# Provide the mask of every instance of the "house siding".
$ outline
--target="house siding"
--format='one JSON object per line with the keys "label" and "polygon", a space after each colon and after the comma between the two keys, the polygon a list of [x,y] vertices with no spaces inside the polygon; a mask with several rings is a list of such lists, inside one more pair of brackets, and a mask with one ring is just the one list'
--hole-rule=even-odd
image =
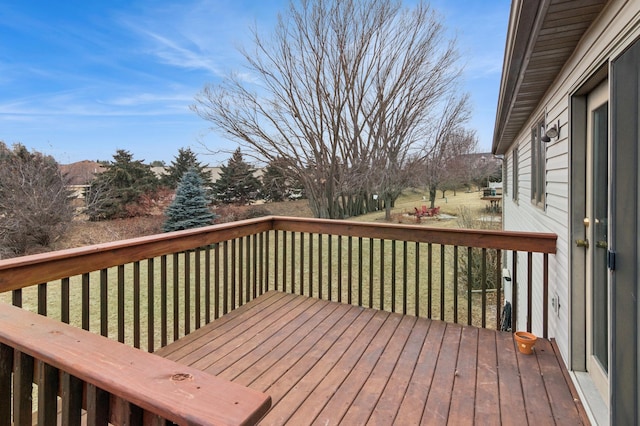
{"label": "house siding", "polygon": [[[570,235],[569,106],[572,94],[603,65],[611,61],[635,40],[640,38],[640,1],[613,1],[609,3],[586,33],[550,88],[519,133],[505,155],[505,161],[511,161],[514,148],[519,148],[518,202],[514,202],[511,197],[505,197],[503,204],[503,229],[540,232],[553,232],[558,235],[556,255],[550,258],[549,297],[559,296],[560,308],[557,315],[550,307],[549,314],[549,336],[555,338],[567,366],[570,358],[570,250],[573,239]],[[546,204],[544,210],[531,203],[531,128],[544,116],[549,125],[560,123],[560,136],[546,145]],[[519,291],[518,322],[522,327],[526,322],[526,272],[527,262],[526,255],[520,255],[517,274]],[[542,271],[540,258],[535,265],[533,280],[534,288],[533,305],[534,312],[542,312]],[[542,330],[542,319],[533,322],[533,332],[540,334]],[[509,254],[506,265],[511,268],[512,262]],[[507,178],[511,183],[515,179],[511,173]],[[541,318],[541,314],[533,317]],[[507,173],[513,170],[509,167]]]}

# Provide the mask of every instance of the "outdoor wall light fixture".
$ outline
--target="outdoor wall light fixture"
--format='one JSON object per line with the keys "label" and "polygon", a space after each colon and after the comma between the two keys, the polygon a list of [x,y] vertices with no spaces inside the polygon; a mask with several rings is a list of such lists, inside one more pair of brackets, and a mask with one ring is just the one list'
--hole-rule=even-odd
{"label": "outdoor wall light fixture", "polygon": [[553,139],[557,138],[559,135],[560,122],[559,121],[557,125],[555,124],[548,128],[543,136],[542,135],[541,141],[547,143],[551,141]]}

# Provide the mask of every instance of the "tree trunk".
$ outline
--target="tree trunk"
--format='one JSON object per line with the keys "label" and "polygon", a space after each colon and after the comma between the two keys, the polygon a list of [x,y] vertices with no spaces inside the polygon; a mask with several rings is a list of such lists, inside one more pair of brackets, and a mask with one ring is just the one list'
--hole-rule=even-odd
{"label": "tree trunk", "polygon": [[384,199],[385,213],[385,220],[387,221],[391,221],[392,198],[392,197],[388,195],[386,195]]}
{"label": "tree trunk", "polygon": [[437,188],[432,186],[432,187],[429,188],[430,203],[430,207],[433,208],[435,208],[435,201],[437,194]]}

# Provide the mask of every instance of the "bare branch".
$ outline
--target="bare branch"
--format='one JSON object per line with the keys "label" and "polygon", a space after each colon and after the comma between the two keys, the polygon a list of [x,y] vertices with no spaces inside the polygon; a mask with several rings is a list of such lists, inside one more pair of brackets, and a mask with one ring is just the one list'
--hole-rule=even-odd
{"label": "bare branch", "polygon": [[253,30],[253,49],[242,51],[255,84],[232,75],[216,86],[206,86],[191,109],[213,124],[213,128],[238,143],[246,154],[266,162],[283,161],[303,184],[314,213],[320,217],[341,217],[363,213],[371,209],[372,194],[379,194],[389,207],[409,182],[409,165],[424,157],[452,130],[467,118],[467,96],[457,94],[460,71],[454,40],[447,40],[439,16],[423,2],[411,9],[403,8],[400,2],[391,0],[305,0],[291,4],[269,38]]}

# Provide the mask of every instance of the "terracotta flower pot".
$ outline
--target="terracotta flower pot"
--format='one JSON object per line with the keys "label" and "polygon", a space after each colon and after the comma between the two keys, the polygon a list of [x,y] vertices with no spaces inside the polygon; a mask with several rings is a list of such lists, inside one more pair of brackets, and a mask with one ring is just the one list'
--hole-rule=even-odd
{"label": "terracotta flower pot", "polygon": [[518,348],[520,352],[527,355],[532,353],[532,349],[536,342],[537,338],[534,334],[523,331],[518,331],[514,333],[514,337],[517,343]]}

